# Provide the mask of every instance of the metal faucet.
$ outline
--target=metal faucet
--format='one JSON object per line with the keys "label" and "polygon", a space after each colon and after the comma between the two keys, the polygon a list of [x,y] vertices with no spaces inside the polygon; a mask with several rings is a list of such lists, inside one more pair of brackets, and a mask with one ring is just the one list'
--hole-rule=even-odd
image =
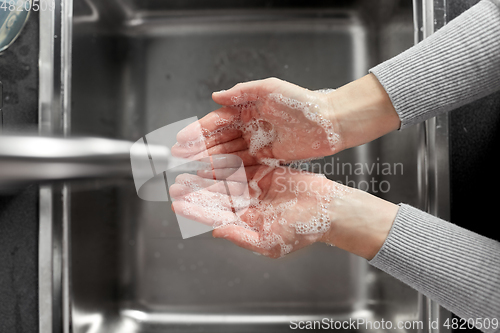
{"label": "metal faucet", "polygon": [[[0,189],[10,189],[36,182],[44,182],[96,178],[132,178],[130,157],[132,142],[119,140],[89,137],[75,138],[3,135],[0,138]],[[170,155],[168,147],[157,145],[150,145],[148,149],[161,151],[161,155],[168,159]]]}

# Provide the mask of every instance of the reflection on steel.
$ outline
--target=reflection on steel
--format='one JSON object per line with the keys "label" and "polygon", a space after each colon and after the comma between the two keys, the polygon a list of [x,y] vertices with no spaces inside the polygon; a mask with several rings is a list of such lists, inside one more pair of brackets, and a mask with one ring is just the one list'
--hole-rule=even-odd
{"label": "reflection on steel", "polygon": [[[425,121],[426,122],[419,125],[424,143],[419,151],[419,160],[422,187],[423,191],[423,209],[431,214],[449,221],[450,216],[450,195],[449,172],[449,147],[448,124],[448,116],[446,113]],[[413,0],[415,36],[415,44],[430,36],[447,23],[447,0]],[[419,293],[419,319],[425,322],[431,322],[439,319],[442,324],[452,314],[434,301]],[[423,332],[440,333],[452,331],[440,324],[435,327],[425,326]]]}
{"label": "reflection on steel", "polygon": [[320,321],[326,318],[329,320],[342,321],[356,318],[361,320],[370,321],[374,321],[376,317],[371,311],[363,310],[354,312],[340,316],[332,316],[327,314],[319,315],[275,315],[271,314],[253,315],[248,314],[230,315],[204,314],[172,313],[173,314],[163,313],[148,313],[143,311],[133,310],[124,310],[120,313],[123,317],[132,319],[140,325],[141,322],[148,323],[164,324],[202,324],[206,325],[223,323],[230,324],[250,325],[253,324],[280,324],[286,327],[292,322],[307,321]]}
{"label": "reflection on steel", "polygon": [[96,6],[92,1],[93,0],[83,0],[87,5],[91,12],[91,14],[87,15],[82,15],[74,16],[73,19],[73,23],[75,24],[93,22],[97,22],[99,19],[99,13]]}

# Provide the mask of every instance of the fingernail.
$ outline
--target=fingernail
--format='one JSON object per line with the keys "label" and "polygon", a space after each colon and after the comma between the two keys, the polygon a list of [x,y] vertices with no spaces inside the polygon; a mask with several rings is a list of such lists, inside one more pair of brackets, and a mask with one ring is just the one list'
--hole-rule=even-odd
{"label": "fingernail", "polygon": [[226,91],[227,90],[222,90],[214,92],[214,94],[222,93]]}

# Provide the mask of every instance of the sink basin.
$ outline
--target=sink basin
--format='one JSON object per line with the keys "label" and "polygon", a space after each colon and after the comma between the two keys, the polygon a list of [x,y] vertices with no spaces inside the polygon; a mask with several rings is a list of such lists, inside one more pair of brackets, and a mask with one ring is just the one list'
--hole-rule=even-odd
{"label": "sink basin", "polygon": [[[409,322],[421,319],[424,299],[414,290],[368,264],[365,260],[333,247],[317,244],[275,261],[240,248],[225,240],[213,239],[210,233],[183,240],[169,202],[143,202],[137,195],[132,180],[107,180],[65,185],[68,258],[63,264],[66,301],[62,302],[65,324],[71,332],[87,333],[108,332],[286,332],[292,330],[294,322],[316,320],[347,321],[351,320]],[[99,136],[133,141],[162,126],[194,116],[201,117],[218,107],[211,99],[211,92],[229,88],[239,82],[274,76],[311,89],[336,88],[366,74],[369,68],[413,45],[412,8],[395,1],[388,1],[383,10],[374,6],[375,1],[340,2],[327,8],[317,6],[313,1],[308,8],[271,6],[231,8],[215,5],[213,10],[204,8],[195,1],[170,5],[157,2],[108,1],[99,5],[92,0],[75,0],[72,30],[72,68],[68,76],[71,83],[71,120],[68,126],[73,134]],[[304,165],[312,171],[326,171],[329,178],[364,189],[395,203],[402,202],[424,209],[426,197],[422,174],[422,126],[417,126],[392,134],[371,143]],[[361,175],[351,169],[357,162],[369,165]],[[369,172],[378,166],[391,165],[391,173]],[[359,331],[384,331],[368,324],[357,327]],[[418,325],[390,331],[420,332]]]}

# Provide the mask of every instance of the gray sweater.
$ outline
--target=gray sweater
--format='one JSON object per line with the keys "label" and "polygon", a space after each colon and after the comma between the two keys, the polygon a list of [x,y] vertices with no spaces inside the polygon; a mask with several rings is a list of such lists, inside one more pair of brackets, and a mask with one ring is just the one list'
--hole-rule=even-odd
{"label": "gray sweater", "polygon": [[[443,112],[449,111],[494,92],[500,89],[500,0],[483,0],[468,10],[430,37],[397,56],[371,69],[386,90],[401,120],[401,129]],[[463,318],[491,318],[500,318],[500,243],[437,218],[407,205],[401,204],[389,235],[379,252],[369,263],[394,276]],[[500,332],[500,329],[482,329],[486,332]],[[488,223],[497,223],[493,220]]]}

